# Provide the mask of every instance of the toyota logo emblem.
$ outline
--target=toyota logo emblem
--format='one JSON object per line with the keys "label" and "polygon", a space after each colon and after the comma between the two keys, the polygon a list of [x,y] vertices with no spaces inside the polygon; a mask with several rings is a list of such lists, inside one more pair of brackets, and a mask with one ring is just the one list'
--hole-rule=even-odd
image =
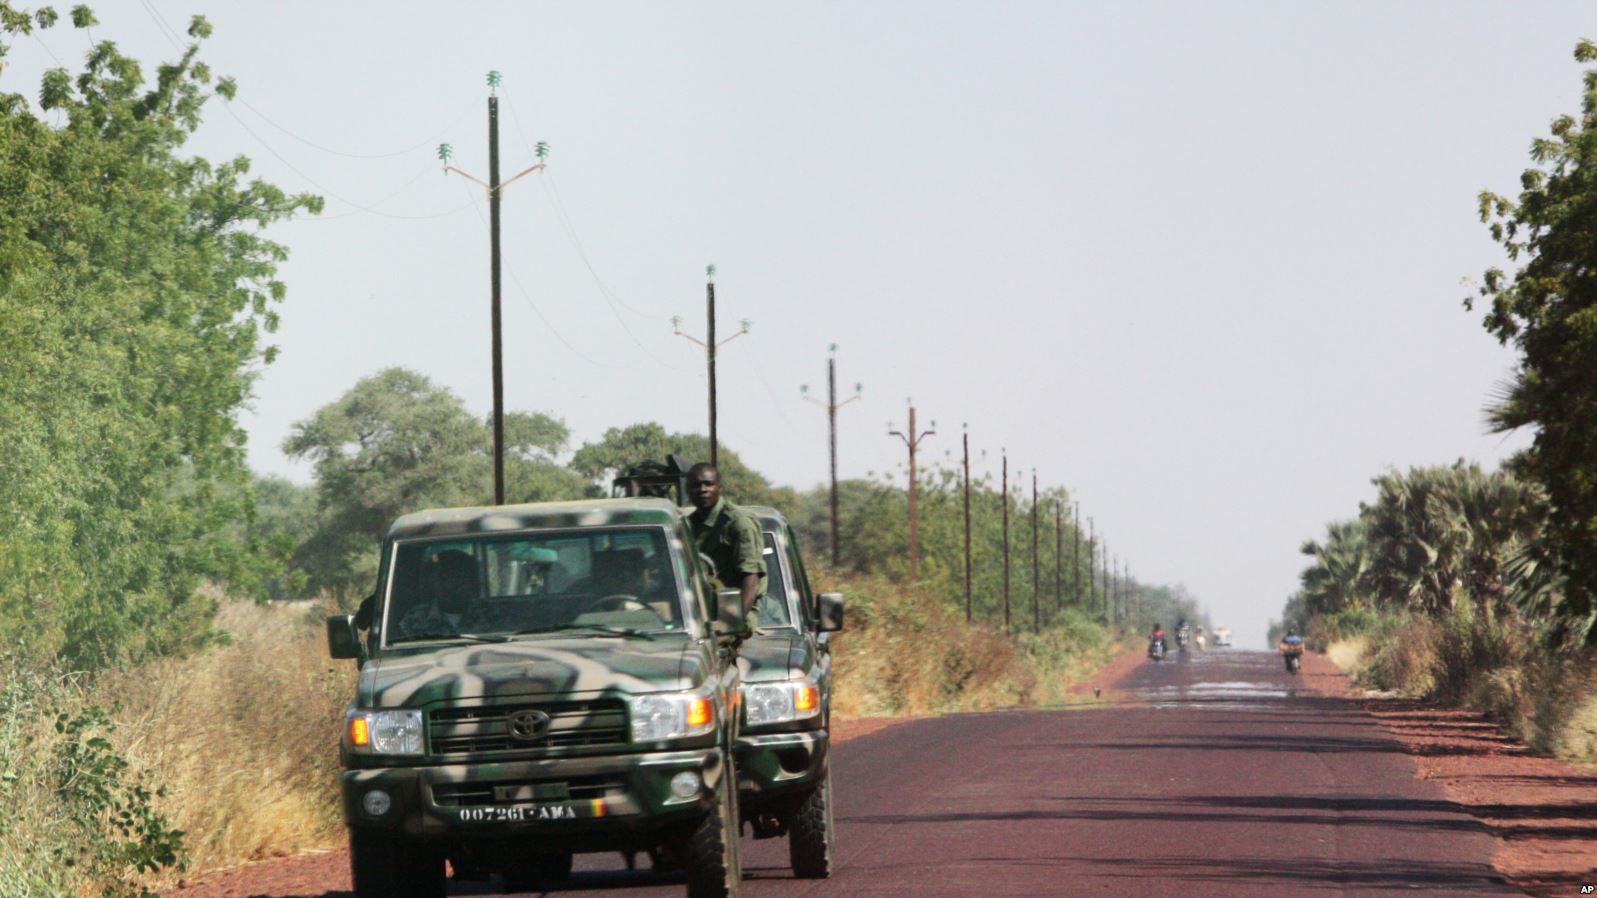
{"label": "toyota logo emblem", "polygon": [[550,726],[550,717],[547,713],[536,710],[524,710],[512,714],[509,719],[510,736],[521,741],[532,741],[541,739],[547,736]]}

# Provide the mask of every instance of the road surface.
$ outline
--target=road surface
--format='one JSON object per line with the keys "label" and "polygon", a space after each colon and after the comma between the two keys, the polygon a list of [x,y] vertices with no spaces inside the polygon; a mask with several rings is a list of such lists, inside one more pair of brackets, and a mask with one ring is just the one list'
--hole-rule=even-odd
{"label": "road surface", "polygon": [[[1416,778],[1410,755],[1350,701],[1311,694],[1269,653],[1214,650],[1144,665],[1118,685],[1119,702],[1089,709],[966,714],[909,722],[838,746],[833,757],[839,846],[836,875],[825,881],[795,880],[787,869],[785,840],[743,842],[746,896],[1111,896],[1458,895],[1519,895],[1491,870],[1492,838],[1478,821],[1449,802],[1437,788]],[[617,854],[583,856],[567,889],[623,898],[682,895],[680,883],[625,871]],[[482,888],[461,884],[459,895]]]}

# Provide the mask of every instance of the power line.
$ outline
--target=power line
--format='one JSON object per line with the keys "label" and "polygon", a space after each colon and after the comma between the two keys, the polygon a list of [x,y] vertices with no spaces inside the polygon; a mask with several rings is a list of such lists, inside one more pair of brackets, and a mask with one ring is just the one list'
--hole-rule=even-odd
{"label": "power line", "polygon": [[[555,337],[562,344],[577,357],[597,367],[616,369],[624,367],[599,362],[583,353],[567,340],[531,299],[530,293],[522,283],[512,267],[506,266],[507,271],[527,305]],[[474,196],[469,204],[475,212],[481,224],[487,229],[488,225]],[[470,193],[470,187],[461,181],[462,189]]]}
{"label": "power line", "polygon": [[275,121],[255,106],[244,100],[235,100],[275,129],[292,139],[322,152],[346,158],[365,160],[372,160],[392,158],[409,154],[423,148],[436,144],[439,139],[460,123],[468,113],[463,112],[460,117],[443,131],[415,144],[400,150],[390,152],[373,154],[348,152],[328,147],[299,135]]}
{"label": "power line", "polygon": [[[223,109],[263,147],[291,171],[320,191],[361,212],[397,220],[424,220],[452,215],[464,210],[464,206],[438,212],[414,215],[387,212],[351,200],[327,188],[294,165],[274,148],[252,128],[234,111],[229,103],[223,103]],[[340,213],[337,217],[342,217],[351,213]],[[414,183],[418,176],[408,183]]]}
{"label": "power line", "polygon": [[[648,349],[630,328],[620,314],[618,302],[605,285],[582,248],[569,221],[561,215],[560,210],[556,209],[556,218],[561,224],[579,257],[590,274],[601,296],[606,302],[621,329],[642,352],[659,365],[674,371],[683,372],[688,370],[667,363]],[[554,196],[546,179],[540,178],[540,183],[544,186],[546,197],[550,197],[552,208],[555,202]]]}
{"label": "power line", "polygon": [[561,197],[561,189],[552,176],[546,176],[540,179],[550,204],[554,209],[554,215],[565,229],[565,236],[569,236],[573,249],[577,249],[577,255],[581,259],[604,296],[640,318],[656,318],[652,313],[642,312],[615,294],[600,277],[580,239],[577,235],[577,225],[572,224],[572,217],[565,209],[565,201]]}

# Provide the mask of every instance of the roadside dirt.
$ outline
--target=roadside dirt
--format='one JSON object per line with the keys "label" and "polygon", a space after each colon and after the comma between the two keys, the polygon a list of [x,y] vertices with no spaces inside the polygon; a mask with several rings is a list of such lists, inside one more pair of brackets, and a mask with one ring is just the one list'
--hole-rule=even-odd
{"label": "roadside dirt", "polygon": [[1493,866],[1517,887],[1538,898],[1581,894],[1581,886],[1597,884],[1597,775],[1549,757],[1535,755],[1503,731],[1485,715],[1401,699],[1374,697],[1357,693],[1348,677],[1321,655],[1309,655],[1303,669],[1313,687],[1324,694],[1353,698],[1395,736],[1413,757],[1420,776],[1439,784],[1451,800],[1484,823],[1498,841]]}

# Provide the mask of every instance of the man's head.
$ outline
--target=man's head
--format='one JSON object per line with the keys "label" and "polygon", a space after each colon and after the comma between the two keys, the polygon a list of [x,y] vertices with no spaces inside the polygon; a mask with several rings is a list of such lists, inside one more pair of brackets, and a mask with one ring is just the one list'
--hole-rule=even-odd
{"label": "man's head", "polygon": [[700,463],[693,466],[688,473],[688,486],[690,503],[697,509],[707,510],[713,507],[721,499],[722,489],[717,468],[707,463]]}

